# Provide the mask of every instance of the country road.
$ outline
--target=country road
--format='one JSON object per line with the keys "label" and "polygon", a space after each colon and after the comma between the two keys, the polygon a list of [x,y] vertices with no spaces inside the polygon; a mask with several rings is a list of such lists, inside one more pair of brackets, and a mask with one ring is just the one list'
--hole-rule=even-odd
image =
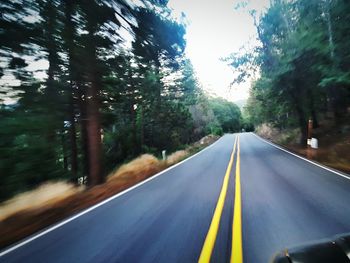
{"label": "country road", "polygon": [[350,180],[344,176],[334,173],[279,149],[269,144],[251,133],[226,135],[211,146],[194,156],[158,175],[148,181],[66,221],[0,252],[0,262],[171,262],[233,262],[262,263],[269,262],[274,253],[291,246],[345,232],[350,232]]}

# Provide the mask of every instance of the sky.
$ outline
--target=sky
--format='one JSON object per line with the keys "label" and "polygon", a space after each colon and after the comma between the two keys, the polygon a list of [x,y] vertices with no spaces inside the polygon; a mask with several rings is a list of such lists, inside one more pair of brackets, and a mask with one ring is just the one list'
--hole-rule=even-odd
{"label": "sky", "polygon": [[[257,33],[254,24],[253,19],[249,14],[246,9],[234,9],[241,0],[170,0],[168,6],[173,9],[175,16],[179,16],[182,12],[186,15],[187,25],[185,38],[187,42],[186,53],[192,63],[198,78],[204,89],[215,95],[223,97],[231,101],[235,101],[246,100],[249,95],[249,91],[251,80],[241,84],[230,87],[234,77],[233,70],[225,63],[219,59],[225,57],[234,52],[238,52],[241,47],[250,43],[250,45],[257,45]],[[257,10],[259,14],[264,11],[269,4],[269,0],[250,0],[247,8]]]}

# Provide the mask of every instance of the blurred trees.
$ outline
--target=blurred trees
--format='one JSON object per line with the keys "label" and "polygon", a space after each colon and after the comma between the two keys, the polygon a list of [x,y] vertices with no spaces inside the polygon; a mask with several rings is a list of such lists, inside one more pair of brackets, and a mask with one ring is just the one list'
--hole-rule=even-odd
{"label": "blurred trees", "polygon": [[165,1],[143,1],[137,6],[123,0],[104,1],[100,0],[40,0],[36,1],[22,0],[9,1],[5,0],[0,2],[0,57],[0,132],[1,136],[0,147],[0,201],[16,193],[33,187],[46,180],[65,179],[76,181],[78,177],[84,177],[89,185],[101,184],[105,175],[118,164],[143,152],[158,154],[164,149],[173,151],[217,129],[227,132],[239,130],[240,112],[232,103],[209,99],[198,85],[191,63],[184,57],[185,39],[185,26],[172,20]]}
{"label": "blurred trees", "polygon": [[242,119],[241,112],[238,106],[231,102],[225,100],[221,98],[212,98],[209,102],[218,123],[219,133],[228,133],[239,132],[241,128]]}
{"label": "blurred trees", "polygon": [[245,54],[234,54],[228,60],[238,73],[237,81],[243,81],[251,73],[253,68],[259,69],[259,77],[252,86],[250,99],[246,108],[248,116],[254,124],[269,122],[280,128],[299,126],[301,133],[301,142],[306,143],[307,119],[312,118],[316,127],[319,125],[319,119],[331,114],[336,122],[341,122],[350,103],[349,49],[345,47],[349,45],[349,34],[350,26],[348,22],[350,2],[341,0],[297,0],[291,1],[275,0],[264,15],[258,19],[255,12],[250,11],[255,19],[258,35],[261,45]]}

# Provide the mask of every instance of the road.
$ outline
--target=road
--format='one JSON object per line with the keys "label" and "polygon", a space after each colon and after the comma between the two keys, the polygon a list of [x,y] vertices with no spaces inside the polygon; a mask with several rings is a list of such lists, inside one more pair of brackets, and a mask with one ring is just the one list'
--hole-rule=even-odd
{"label": "road", "polygon": [[107,202],[51,228],[46,231],[0,253],[0,262],[198,262],[244,262],[259,263],[269,262],[274,253],[282,249],[312,240],[329,237],[333,235],[350,231],[350,180],[276,148],[250,133],[235,135],[226,135],[214,144],[198,154],[135,188],[113,198]]}

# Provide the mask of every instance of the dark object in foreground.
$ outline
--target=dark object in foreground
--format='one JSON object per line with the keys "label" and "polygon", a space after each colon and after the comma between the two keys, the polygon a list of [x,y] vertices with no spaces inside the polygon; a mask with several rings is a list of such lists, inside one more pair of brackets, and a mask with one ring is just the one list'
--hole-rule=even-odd
{"label": "dark object in foreground", "polygon": [[333,240],[324,240],[306,245],[284,250],[275,256],[272,261],[274,263],[326,263],[350,263],[350,233],[335,236]]}

